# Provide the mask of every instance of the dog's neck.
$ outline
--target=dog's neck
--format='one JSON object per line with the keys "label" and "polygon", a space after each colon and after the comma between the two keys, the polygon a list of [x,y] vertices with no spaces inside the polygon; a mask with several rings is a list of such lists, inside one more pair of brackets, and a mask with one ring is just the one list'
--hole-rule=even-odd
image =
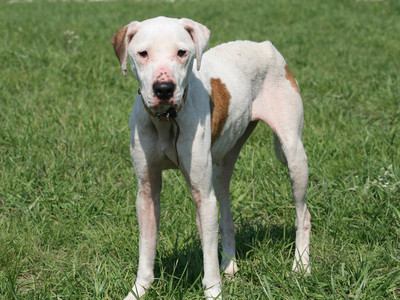
{"label": "dog's neck", "polygon": [[183,97],[181,103],[177,108],[171,107],[166,111],[162,113],[156,113],[151,110],[145,103],[141,94],[140,87],[138,90],[138,94],[141,95],[143,105],[147,112],[153,117],[159,120],[160,121],[169,121],[174,124],[175,124],[176,128],[176,133],[174,143],[174,150],[175,162],[178,168],[180,166],[179,157],[177,149],[177,144],[180,132],[180,128],[179,125],[175,119],[176,118],[179,111],[181,110],[185,103],[187,98],[188,88],[187,86],[184,91]]}

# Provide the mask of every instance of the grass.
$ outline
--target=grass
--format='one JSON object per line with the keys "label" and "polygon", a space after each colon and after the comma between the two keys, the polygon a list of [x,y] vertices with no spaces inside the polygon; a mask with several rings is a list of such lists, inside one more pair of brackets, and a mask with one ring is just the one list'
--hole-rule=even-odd
{"label": "grass", "polygon": [[[260,125],[243,149],[234,174],[231,192],[237,238],[240,271],[234,281],[224,280],[225,299],[396,299],[400,297],[400,63],[397,56],[400,51],[400,4],[396,1],[296,1],[215,1],[206,1],[81,3],[35,1],[31,3],[0,4],[0,181],[0,295],[5,299],[115,299],[124,297],[133,284],[138,262],[138,231],[135,210],[136,182],[130,160],[128,120],[137,84],[132,77],[123,78],[109,40],[115,31],[134,19],[140,20],[159,15],[192,18],[207,25],[212,31],[210,46],[235,39],[271,40],[283,54],[300,84],[305,108],[304,142],[309,159],[310,173],[308,201],[313,220],[311,251],[313,273],[309,276],[293,276],[290,269],[294,253],[294,212],[287,171],[273,156],[271,130]],[[194,206],[182,177],[178,172],[168,171],[163,175],[162,214],[158,251],[155,270],[157,279],[147,299],[201,299],[202,258],[199,238],[196,231]]]}

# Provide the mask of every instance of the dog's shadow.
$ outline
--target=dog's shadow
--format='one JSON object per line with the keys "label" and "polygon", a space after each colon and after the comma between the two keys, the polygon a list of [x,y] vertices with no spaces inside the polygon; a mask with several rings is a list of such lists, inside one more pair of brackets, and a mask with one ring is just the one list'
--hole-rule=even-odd
{"label": "dog's shadow", "polygon": [[[197,284],[201,286],[201,279],[203,276],[203,257],[200,239],[198,233],[194,233],[187,237],[184,246],[177,246],[169,253],[161,254],[156,263],[155,274],[156,278],[172,280],[175,286],[179,284],[187,288]],[[273,247],[281,245],[293,244],[295,240],[295,231],[294,226],[278,225],[269,225],[261,216],[257,217],[241,217],[235,221],[236,225],[236,252],[239,260],[247,259],[251,260],[256,250],[264,244],[268,243],[268,247]],[[222,253],[221,245],[221,241],[219,241],[219,253]]]}

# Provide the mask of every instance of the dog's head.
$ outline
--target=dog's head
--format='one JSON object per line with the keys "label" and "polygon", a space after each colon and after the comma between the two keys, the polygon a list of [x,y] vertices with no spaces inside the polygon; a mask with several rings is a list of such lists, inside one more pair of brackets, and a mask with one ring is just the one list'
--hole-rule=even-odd
{"label": "dog's head", "polygon": [[117,31],[111,39],[116,54],[120,62],[123,74],[127,75],[127,58],[129,57],[130,64],[133,75],[139,82],[143,100],[147,106],[158,112],[163,111],[168,107],[180,105],[193,67],[194,57],[197,61],[197,70],[200,69],[202,55],[208,44],[210,32],[205,26],[189,19],[175,19],[159,17],[141,22],[134,21]]}

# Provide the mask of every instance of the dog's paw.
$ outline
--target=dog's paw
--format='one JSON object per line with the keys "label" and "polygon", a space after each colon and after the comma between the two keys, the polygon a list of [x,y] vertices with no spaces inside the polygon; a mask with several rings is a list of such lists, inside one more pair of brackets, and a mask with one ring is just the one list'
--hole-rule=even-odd
{"label": "dog's paw", "polygon": [[[132,291],[123,299],[126,300],[136,300],[141,298],[146,292],[146,291],[149,287],[148,283],[143,285],[136,282],[132,289]],[[147,288],[144,286],[148,286]]]}
{"label": "dog's paw", "polygon": [[214,286],[206,289],[204,292],[205,298],[208,300],[214,300],[214,299],[218,300],[222,300],[221,284],[218,284]]}
{"label": "dog's paw", "polygon": [[224,273],[224,275],[225,277],[230,279],[234,277],[235,273],[239,272],[238,271],[237,263],[229,259],[227,259],[222,262],[220,270]]}
{"label": "dog's paw", "polygon": [[310,263],[305,263],[299,262],[296,260],[294,260],[293,267],[292,266],[292,271],[298,274],[302,274],[303,273],[307,274],[311,274],[311,268],[309,264]]}
{"label": "dog's paw", "polygon": [[140,299],[131,293],[133,292],[129,292],[129,294],[123,299],[126,300],[135,300]]}

